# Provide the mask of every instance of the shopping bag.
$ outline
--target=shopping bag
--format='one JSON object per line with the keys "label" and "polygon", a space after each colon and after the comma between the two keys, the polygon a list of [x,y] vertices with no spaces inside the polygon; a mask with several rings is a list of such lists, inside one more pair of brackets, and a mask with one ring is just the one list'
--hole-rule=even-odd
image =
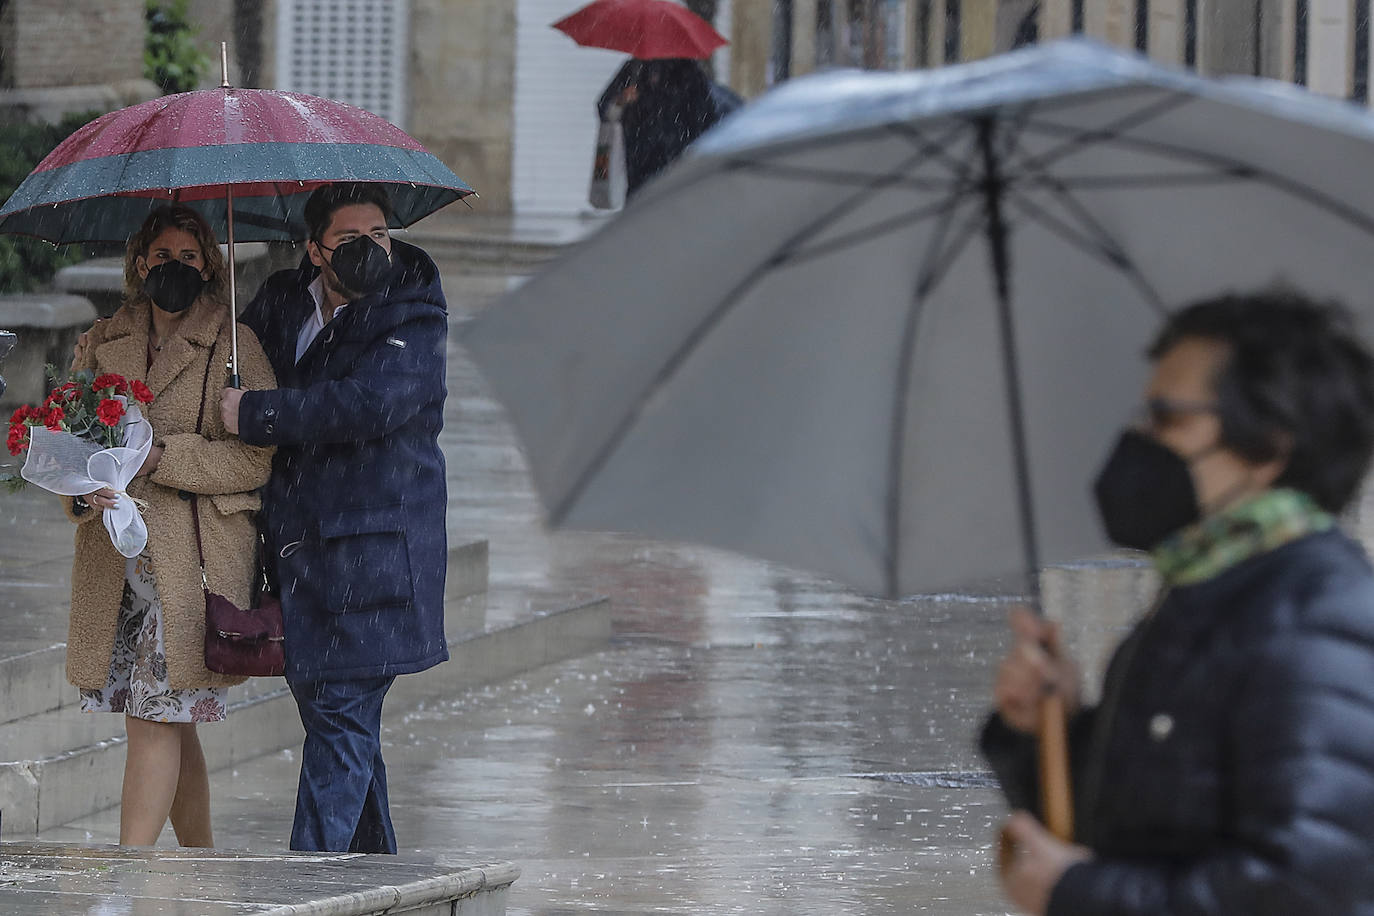
{"label": "shopping bag", "polygon": [[619,118],[620,106],[613,106],[609,113],[609,120],[601,120],[598,131],[589,196],[589,202],[597,209],[618,209],[624,206],[628,184],[623,127]]}

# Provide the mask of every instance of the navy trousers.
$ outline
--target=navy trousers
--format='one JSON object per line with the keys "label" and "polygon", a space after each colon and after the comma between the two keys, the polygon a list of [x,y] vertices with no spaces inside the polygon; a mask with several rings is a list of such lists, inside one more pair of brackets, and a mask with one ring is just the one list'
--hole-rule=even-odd
{"label": "navy trousers", "polygon": [[397,846],[389,811],[385,767],[381,753],[380,730],[382,703],[394,677],[372,679],[289,683],[306,732],[290,848],[294,850],[377,853],[396,853]]}

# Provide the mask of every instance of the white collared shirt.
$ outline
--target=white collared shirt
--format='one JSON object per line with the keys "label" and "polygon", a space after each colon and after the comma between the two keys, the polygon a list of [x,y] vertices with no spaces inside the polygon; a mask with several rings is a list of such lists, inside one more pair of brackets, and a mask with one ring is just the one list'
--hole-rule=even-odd
{"label": "white collared shirt", "polygon": [[[323,317],[322,309],[324,296],[322,278],[318,277],[307,287],[314,301],[315,308],[305,321],[298,337],[296,349],[295,360],[297,364],[327,323]],[[347,306],[347,302],[338,306],[333,313],[336,318]]]}

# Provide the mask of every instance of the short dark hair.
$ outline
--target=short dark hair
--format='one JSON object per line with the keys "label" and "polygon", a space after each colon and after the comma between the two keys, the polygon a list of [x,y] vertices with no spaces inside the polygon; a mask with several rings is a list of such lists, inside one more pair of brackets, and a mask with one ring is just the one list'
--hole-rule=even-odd
{"label": "short dark hair", "polygon": [[1148,352],[1155,361],[1183,339],[1204,339],[1224,344],[1228,355],[1213,380],[1219,406],[1222,443],[1247,460],[1262,463],[1284,456],[1288,461],[1276,484],[1306,492],[1328,511],[1339,512],[1357,492],[1374,451],[1374,360],[1355,330],[1350,313],[1337,302],[1316,302],[1291,289],[1279,288],[1247,294],[1228,294],[1196,303],[1172,315]]}
{"label": "short dark hair", "polygon": [[377,206],[381,211],[388,225],[394,220],[394,213],[389,197],[379,184],[362,182],[335,182],[316,189],[307,200],[304,209],[304,217],[311,240],[320,241],[334,214],[341,207],[357,204],[369,204]]}

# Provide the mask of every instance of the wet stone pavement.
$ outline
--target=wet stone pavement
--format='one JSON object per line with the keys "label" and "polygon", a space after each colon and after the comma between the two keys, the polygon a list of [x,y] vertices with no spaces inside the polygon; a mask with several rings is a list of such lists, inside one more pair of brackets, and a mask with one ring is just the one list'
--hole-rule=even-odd
{"label": "wet stone pavement", "polygon": [[[890,604],[863,599],[820,581],[721,552],[607,535],[545,532],[513,432],[457,343],[451,345],[448,425],[442,438],[450,466],[450,533],[490,539],[491,587],[512,584],[560,595],[609,594],[616,614],[616,635],[608,650],[417,709],[387,708],[384,730],[393,812],[402,852],[444,861],[511,860],[523,870],[509,897],[511,914],[776,913],[780,914],[915,913],[980,916],[1006,913],[990,863],[990,840],[1004,810],[973,749],[973,734],[988,702],[992,670],[1002,650],[1006,597],[946,596]],[[219,846],[266,852],[285,850],[294,800],[298,753],[285,750],[212,775],[216,838]],[[444,274],[456,324],[508,284],[506,277]],[[116,810],[43,833],[48,840],[115,842]]]}

